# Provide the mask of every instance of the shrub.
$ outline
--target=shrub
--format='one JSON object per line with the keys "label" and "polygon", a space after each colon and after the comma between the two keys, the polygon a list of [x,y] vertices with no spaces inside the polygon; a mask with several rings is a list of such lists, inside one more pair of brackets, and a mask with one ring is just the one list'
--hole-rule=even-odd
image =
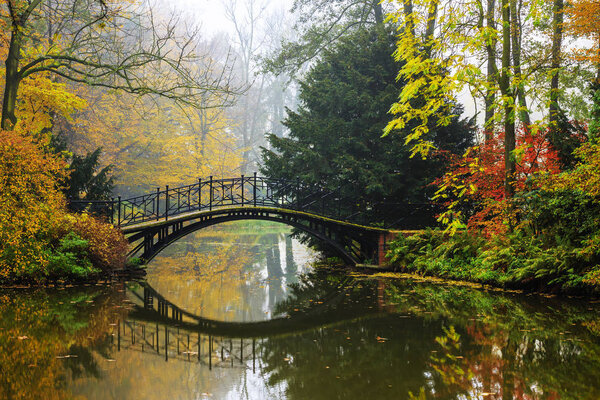
{"label": "shrub", "polygon": [[90,276],[99,270],[106,271],[124,267],[128,243],[117,229],[86,214],[79,216],[69,215],[66,211],[64,198],[56,182],[65,178],[66,172],[63,162],[55,156],[46,152],[31,138],[12,131],[0,131],[0,282],[9,283],[17,281],[42,282],[48,278],[81,278]]}
{"label": "shrub", "polygon": [[48,277],[52,279],[84,279],[89,278],[101,271],[93,266],[89,258],[89,242],[83,239],[74,233],[71,232],[60,240],[59,247],[52,252],[49,257],[48,272]]}
{"label": "shrub", "polygon": [[598,231],[600,224],[600,203],[594,198],[580,191],[569,190],[549,191],[538,190],[528,193],[520,199],[524,205],[524,216],[533,229],[535,234],[541,237],[546,245],[566,244],[579,245]]}
{"label": "shrub", "polygon": [[48,248],[52,239],[50,232],[54,229],[54,225],[65,215],[63,196],[57,188],[56,179],[65,174],[64,166],[59,159],[46,153],[30,138],[11,131],[0,131],[0,281],[11,281],[21,279],[29,279],[38,280],[44,278],[49,260]]}
{"label": "shrub", "polygon": [[89,242],[89,256],[94,266],[106,272],[117,269],[125,268],[126,262],[126,255],[128,250],[129,244],[120,231],[113,226],[87,214],[79,214],[73,226],[73,231],[82,238]]}

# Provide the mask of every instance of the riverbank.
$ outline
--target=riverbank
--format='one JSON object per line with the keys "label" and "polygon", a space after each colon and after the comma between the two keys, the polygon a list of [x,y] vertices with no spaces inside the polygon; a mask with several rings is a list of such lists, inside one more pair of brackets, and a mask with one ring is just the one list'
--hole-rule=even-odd
{"label": "riverbank", "polygon": [[589,247],[578,247],[566,244],[549,247],[545,246],[538,238],[518,233],[504,237],[488,238],[465,231],[452,236],[445,234],[440,230],[427,230],[407,237],[401,236],[389,244],[388,259],[388,268],[393,271],[489,285],[505,289],[515,289],[531,292],[587,296],[600,294],[600,267],[595,252],[591,252]]}
{"label": "riverbank", "polygon": [[117,270],[106,273],[100,273],[80,279],[75,279],[68,277],[60,277],[50,280],[35,281],[31,280],[23,280],[11,282],[0,282],[0,289],[57,288],[62,288],[84,286],[101,286],[110,285],[119,282],[134,281],[140,279],[145,278],[147,274],[146,265],[136,265],[128,266],[121,270]]}

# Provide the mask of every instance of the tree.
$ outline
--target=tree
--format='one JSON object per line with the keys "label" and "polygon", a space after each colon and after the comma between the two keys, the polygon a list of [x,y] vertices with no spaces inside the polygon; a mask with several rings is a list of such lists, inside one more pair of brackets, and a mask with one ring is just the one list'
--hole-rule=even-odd
{"label": "tree", "polygon": [[[116,183],[118,193],[124,196],[135,195],[152,191],[157,187],[186,185],[211,175],[218,177],[229,177],[233,171],[238,170],[241,163],[241,150],[229,127],[233,124],[221,108],[199,108],[184,105],[177,107],[168,99],[141,99],[134,95],[124,95],[100,88],[84,88],[78,92],[90,105],[75,116],[72,122],[62,119],[56,125],[77,154],[91,153],[102,146],[102,156],[100,162],[101,166],[113,165],[112,171],[118,179]],[[206,103],[219,101],[208,98]]]}
{"label": "tree", "polygon": [[0,281],[5,282],[20,278],[40,278],[44,277],[49,255],[47,251],[52,238],[52,232],[64,215],[64,198],[56,186],[56,179],[66,174],[61,158],[42,152],[31,137],[26,137],[16,132],[4,131],[0,135],[0,203],[3,205],[0,210]]}
{"label": "tree", "polygon": [[294,29],[298,33],[296,38],[283,40],[281,47],[269,59],[265,60],[265,64],[268,69],[277,73],[288,72],[293,76],[302,70],[302,66],[318,58],[323,51],[329,49],[340,39],[356,30],[364,29],[375,24],[383,25],[385,13],[381,0],[294,0],[291,11],[297,18]]}
{"label": "tree", "polygon": [[552,72],[550,92],[549,118],[549,122],[552,129],[558,124],[559,116],[559,80],[562,55],[563,25],[564,4],[563,0],[554,0],[553,5],[553,13],[552,26],[553,30],[552,37],[552,62],[551,66]]}
{"label": "tree", "polygon": [[289,81],[289,76],[284,73],[277,75],[260,70],[259,58],[279,47],[281,39],[289,29],[286,16],[282,9],[269,11],[266,0],[247,0],[241,1],[229,0],[223,2],[226,16],[233,28],[235,33],[232,39],[232,53],[235,58],[234,68],[237,84],[246,88],[245,92],[235,98],[235,104],[227,110],[226,114],[232,122],[232,131],[238,139],[243,150],[243,163],[241,167],[242,173],[251,173],[259,163],[260,157],[259,146],[266,145],[264,133],[268,129],[282,137],[283,129],[281,123],[287,106],[291,106],[295,99],[296,93]]}
{"label": "tree", "polygon": [[596,69],[596,79],[600,82],[600,2],[593,0],[576,0],[571,2],[565,10],[568,19],[566,25],[567,32],[573,36],[586,38],[590,40],[591,46],[582,48],[581,47],[574,50],[574,55],[577,60],[592,63]]}
{"label": "tree", "polygon": [[79,199],[83,197],[88,200],[105,200],[109,199],[114,187],[114,178],[111,174],[112,164],[101,168],[99,166],[99,158],[101,154],[101,147],[84,155],[80,155],[74,154],[70,159],[70,163],[69,167],[70,173],[68,178],[65,183],[66,188],[65,194],[68,199]]}
{"label": "tree", "polygon": [[[527,98],[533,95],[536,102],[547,101],[546,94],[551,86],[551,75],[539,73],[552,67],[551,46],[546,45],[550,38],[557,40],[560,32],[548,32],[546,20],[550,14],[539,1],[526,3],[519,0],[486,1],[485,7],[482,0],[468,0],[461,2],[437,0],[408,0],[401,3],[411,5],[393,14],[392,18],[400,24],[398,45],[395,53],[396,59],[404,61],[397,77],[407,82],[390,111],[395,116],[385,129],[386,134],[405,127],[410,122],[417,122],[405,140],[413,143],[413,153],[425,156],[436,146],[422,138],[432,121],[440,125],[448,124],[448,105],[463,89],[469,89],[475,100],[485,103],[485,119],[486,139],[494,135],[494,129],[500,128],[504,137],[505,196],[509,198],[514,195],[514,181],[517,159],[515,133],[519,124],[525,125],[533,136],[541,127],[531,123]],[[532,88],[537,88],[543,96],[536,95]],[[482,71],[481,65],[487,65],[487,72]],[[503,123],[495,124],[497,118]]]}
{"label": "tree", "polygon": [[592,101],[589,129],[590,137],[597,138],[600,134],[600,3],[593,0],[578,0],[572,2],[564,10],[567,17],[565,28],[566,32],[575,37],[582,37],[590,40],[592,46],[584,47],[579,47],[574,49],[571,56],[577,61],[591,64],[595,70],[596,75],[591,83]]}
{"label": "tree", "polygon": [[55,77],[94,86],[106,87],[140,95],[151,94],[169,98],[186,104],[199,105],[199,98],[208,93],[219,93],[224,95],[230,93],[228,67],[220,66],[207,56],[196,54],[199,49],[195,43],[196,31],[181,33],[179,27],[181,21],[176,15],[166,20],[156,17],[152,8],[146,2],[136,1],[119,3],[102,0],[72,0],[68,1],[40,0],[4,0],[3,12],[7,15],[7,30],[10,34],[5,62],[6,68],[1,124],[3,129],[12,129],[17,122],[16,107],[20,85],[24,79],[46,72]]}
{"label": "tree", "polygon": [[[269,177],[294,180],[298,178],[307,185],[320,185],[333,191],[339,187],[341,198],[352,200],[341,207],[356,205],[363,209],[385,200],[390,202],[427,201],[426,186],[439,171],[439,166],[410,156],[409,151],[403,145],[403,139],[398,134],[381,138],[381,132],[387,121],[387,104],[402,87],[403,82],[396,82],[395,77],[398,66],[390,56],[394,43],[394,37],[387,28],[375,27],[371,29],[359,30],[339,40],[333,48],[322,53],[322,58],[301,82],[300,107],[297,112],[289,111],[284,124],[290,131],[290,137],[280,138],[272,134],[268,138],[273,149],[263,149],[264,166],[263,171]],[[470,145],[473,133],[471,124],[454,116],[448,127],[432,128],[428,137],[443,149],[461,153]]]}

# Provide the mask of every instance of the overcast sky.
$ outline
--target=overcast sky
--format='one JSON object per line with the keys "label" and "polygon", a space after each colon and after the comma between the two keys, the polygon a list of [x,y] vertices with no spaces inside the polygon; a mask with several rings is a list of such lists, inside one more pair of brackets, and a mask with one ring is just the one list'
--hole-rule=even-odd
{"label": "overcast sky", "polygon": [[[191,18],[195,20],[201,25],[204,32],[209,35],[222,31],[230,32],[232,29],[231,23],[226,18],[223,4],[225,0],[171,0],[167,3],[174,8],[183,12]],[[287,11],[290,8],[293,0],[255,0],[258,2],[264,1],[268,8],[275,9],[284,6]],[[245,0],[238,0],[238,4],[243,4]]]}

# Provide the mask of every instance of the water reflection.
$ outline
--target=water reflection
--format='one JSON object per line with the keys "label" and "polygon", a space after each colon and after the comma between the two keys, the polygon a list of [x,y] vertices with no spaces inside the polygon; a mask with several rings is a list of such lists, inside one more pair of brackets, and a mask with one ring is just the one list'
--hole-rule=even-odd
{"label": "water reflection", "polygon": [[[152,267],[147,282],[42,290],[0,290],[0,398],[62,399],[67,398],[111,399],[135,398],[298,399],[600,399],[600,319],[598,303],[488,291],[466,287],[387,278],[353,276],[344,271],[306,267],[310,254],[289,237],[267,229],[262,235],[208,232],[195,243],[179,244],[179,249]],[[186,259],[192,268],[183,268]]]}
{"label": "water reflection", "polygon": [[154,259],[149,268],[147,280],[149,284],[174,303],[184,307],[191,313],[212,319],[238,321],[253,321],[271,318],[275,305],[286,297],[288,285],[297,281],[298,274],[307,270],[315,254],[288,235],[290,229],[281,224],[263,223],[230,223],[203,230],[179,240]]}

